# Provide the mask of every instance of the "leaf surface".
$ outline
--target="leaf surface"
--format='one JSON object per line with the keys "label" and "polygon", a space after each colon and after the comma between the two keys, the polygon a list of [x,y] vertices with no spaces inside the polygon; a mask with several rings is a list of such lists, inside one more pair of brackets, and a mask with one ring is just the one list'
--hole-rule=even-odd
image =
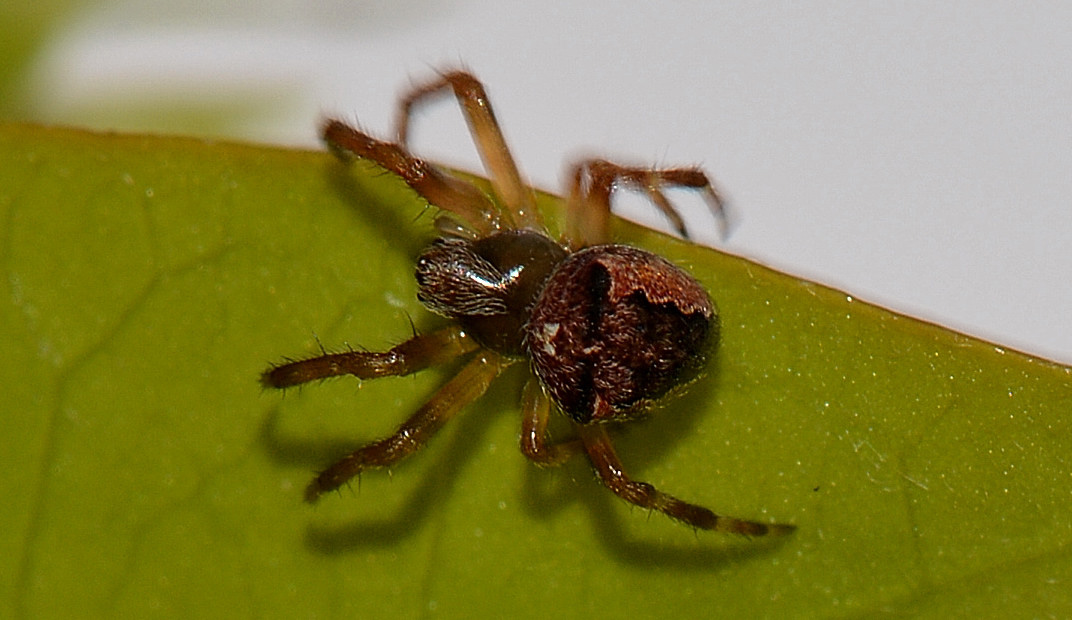
{"label": "leaf surface", "polygon": [[363,163],[344,169],[326,154],[171,138],[108,135],[12,125],[0,126],[0,266],[1,385],[5,386],[0,476],[8,498],[0,507],[0,617],[120,616],[539,617],[871,616],[876,614],[1061,616],[1072,613],[1072,515],[1072,370],[893,313],[743,259],[615,222],[620,239],[656,251],[690,269],[712,292],[722,313],[722,347],[706,377],[646,419],[621,430],[615,444],[630,473],[674,494],[733,516],[796,523],[798,532],[782,540],[745,539],[692,531],[657,514],[632,509],[600,487],[582,459],[555,470],[536,469],[518,453],[520,363],[418,455],[389,472],[369,472],[350,490],[309,507],[300,498],[311,473],[358,445],[384,435],[427,398],[451,368],[370,382],[335,380],[283,393],[262,391],[256,379],[270,362],[348,346],[381,349],[440,323],[415,301],[413,257],[432,236],[432,212],[397,179]]}

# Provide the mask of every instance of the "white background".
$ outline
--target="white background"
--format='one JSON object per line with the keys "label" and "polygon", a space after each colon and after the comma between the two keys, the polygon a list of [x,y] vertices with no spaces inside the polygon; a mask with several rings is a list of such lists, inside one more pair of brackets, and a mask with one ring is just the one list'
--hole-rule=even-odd
{"label": "white background", "polygon": [[[733,203],[734,235],[722,243],[700,203],[681,196],[697,239],[851,292],[855,296],[1045,357],[1072,363],[1072,253],[1072,3],[918,2],[576,2],[384,2],[112,2],[78,16],[51,46],[33,76],[42,118],[72,122],[96,100],[105,106],[119,98],[195,103],[220,96],[260,98],[260,110],[225,133],[251,141],[315,146],[317,119],[332,113],[386,135],[398,90],[438,68],[463,64],[485,81],[523,172],[538,186],[557,190],[566,161],[589,152],[640,164],[704,164]],[[416,127],[417,150],[435,159],[477,170],[478,162],[458,112],[445,104],[421,118]]]}

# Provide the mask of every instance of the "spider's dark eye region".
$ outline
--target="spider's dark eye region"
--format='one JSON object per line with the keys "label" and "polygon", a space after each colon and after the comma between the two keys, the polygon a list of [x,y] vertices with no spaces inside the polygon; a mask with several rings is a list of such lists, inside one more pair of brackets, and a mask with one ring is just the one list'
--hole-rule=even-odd
{"label": "spider's dark eye region", "polygon": [[513,283],[510,272],[504,273],[493,264],[476,252],[471,242],[459,239],[441,239],[437,240],[422,253],[417,262],[415,275],[419,286],[418,299],[429,309],[439,314],[450,317],[500,315],[507,313],[507,302]]}
{"label": "spider's dark eye region", "polygon": [[581,424],[624,418],[691,378],[703,363],[718,338],[718,313],[703,288],[681,269],[654,254],[628,246],[606,245],[585,249],[570,256],[547,281],[526,329],[527,344],[534,370],[557,403],[572,418]]}
{"label": "spider's dark eye region", "polygon": [[549,275],[566,256],[565,250],[545,235],[530,231],[507,231],[474,241],[459,239],[438,239],[422,253],[417,262],[416,277],[419,286],[418,297],[431,311],[458,320],[473,337],[484,346],[502,354],[517,356],[522,355],[523,331],[529,312]]}

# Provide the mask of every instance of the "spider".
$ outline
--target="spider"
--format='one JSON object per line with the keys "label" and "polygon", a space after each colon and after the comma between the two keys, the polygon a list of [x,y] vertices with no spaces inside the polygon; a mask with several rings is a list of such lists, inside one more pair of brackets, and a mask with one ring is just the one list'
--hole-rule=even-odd
{"label": "spider", "polygon": [[[604,486],[631,504],[660,512],[696,528],[756,536],[788,534],[793,525],[767,524],[719,515],[706,508],[686,502],[629,477],[614,450],[608,431],[611,425],[637,417],[656,400],[695,379],[719,338],[719,313],[701,284],[663,257],[609,240],[610,197],[619,184],[640,189],[684,237],[686,232],[682,219],[663,193],[665,187],[692,188],[702,192],[717,217],[724,221],[723,203],[705,174],[698,168],[655,169],[626,167],[598,159],[583,160],[571,168],[564,235],[552,240],[511,155],[482,84],[468,72],[450,71],[414,88],[398,104],[395,142],[382,141],[335,119],[323,123],[322,138],[341,160],[368,159],[402,178],[414,191],[443,212],[435,221],[440,236],[420,254],[415,265],[419,300],[431,311],[454,320],[450,327],[417,335],[387,351],[330,353],[273,366],[261,375],[265,386],[279,389],[349,373],[361,379],[405,375],[461,358],[466,360],[459,371],[391,435],[348,454],[317,475],[304,492],[308,503],[343,485],[366,469],[390,466],[421,448],[446,422],[486,391],[492,381],[509,365],[527,359],[531,372],[522,393],[521,452],[539,466],[557,466],[583,451]],[[491,181],[495,197],[411,154],[407,146],[409,121],[415,109],[435,96],[452,92],[460,105]],[[576,438],[553,442],[546,431],[552,408],[566,414],[576,431]]]}

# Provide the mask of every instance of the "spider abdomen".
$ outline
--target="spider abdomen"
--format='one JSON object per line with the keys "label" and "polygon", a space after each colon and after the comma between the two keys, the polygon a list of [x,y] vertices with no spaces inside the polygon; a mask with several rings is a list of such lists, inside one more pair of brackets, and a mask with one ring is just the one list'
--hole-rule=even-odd
{"label": "spider abdomen", "polygon": [[701,285],[677,266],[650,252],[624,245],[601,245],[584,249],[567,257],[548,279],[532,311],[524,338],[534,371],[558,406],[575,421],[582,424],[629,417],[657,398],[690,379],[703,364],[708,351],[718,342],[718,311]]}

